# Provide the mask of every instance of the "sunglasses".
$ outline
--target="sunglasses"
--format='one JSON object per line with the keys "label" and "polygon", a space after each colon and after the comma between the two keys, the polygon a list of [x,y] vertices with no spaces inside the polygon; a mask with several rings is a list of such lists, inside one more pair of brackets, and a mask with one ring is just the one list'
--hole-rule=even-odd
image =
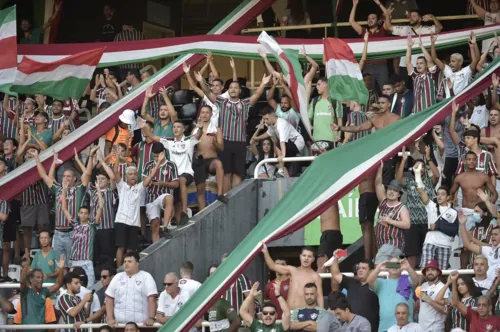
{"label": "sunglasses", "polygon": [[275,311],[271,312],[266,312],[264,311],[263,310],[262,315],[267,316],[273,316],[277,313]]}
{"label": "sunglasses", "polygon": [[175,283],[163,283],[164,286],[170,286],[174,284]]}
{"label": "sunglasses", "polygon": [[108,275],[101,275],[100,279],[101,278],[102,279],[106,279],[110,276]]}

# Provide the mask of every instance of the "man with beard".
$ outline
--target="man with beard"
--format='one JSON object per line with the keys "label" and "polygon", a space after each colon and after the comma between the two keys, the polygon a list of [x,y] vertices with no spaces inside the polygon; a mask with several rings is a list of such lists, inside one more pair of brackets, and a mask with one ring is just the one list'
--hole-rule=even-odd
{"label": "man with beard", "polygon": [[[273,82],[272,87],[268,90],[267,95],[267,101],[270,107],[274,110],[276,115],[290,123],[297,131],[299,127],[300,115],[294,110],[298,108],[297,107],[294,100],[290,97],[291,93],[286,83],[281,80],[273,76]],[[281,82],[285,94],[281,96],[279,105],[275,100],[274,97],[276,87]],[[266,62],[268,58],[264,58]]]}
{"label": "man with beard", "polygon": [[43,44],[43,35],[46,30],[52,25],[54,20],[61,10],[63,2],[60,2],[55,5],[55,10],[51,17],[44,23],[41,27],[32,29],[32,25],[28,19],[21,19],[21,29],[22,33],[19,42],[21,44]]}
{"label": "man with beard", "polygon": [[305,306],[305,300],[304,296],[305,286],[312,283],[316,292],[315,301],[317,296],[320,307],[323,307],[323,303],[322,280],[318,273],[314,271],[311,267],[315,259],[313,249],[309,247],[304,247],[301,252],[300,257],[301,265],[298,267],[294,267],[289,265],[283,266],[275,263],[269,253],[266,244],[262,242],[262,251],[266,263],[269,269],[278,273],[290,275],[290,286],[288,298],[288,305],[291,310]]}
{"label": "man with beard", "polygon": [[[65,324],[74,324],[78,328],[81,324],[85,323],[90,313],[90,307],[93,297],[92,291],[84,295],[82,300],[77,295],[80,291],[80,277],[73,272],[69,272],[64,278],[64,282],[66,286],[66,293],[61,296],[58,301],[58,306],[62,314],[63,322]],[[63,329],[63,331],[73,331],[69,330]]]}
{"label": "man with beard", "polygon": [[[391,22],[393,16],[386,9],[384,12],[387,18],[384,22],[384,29],[396,36],[409,36],[424,35],[432,33],[439,33],[443,28],[440,22],[431,14],[422,16],[418,10],[414,9],[409,11],[409,25],[393,26]],[[409,72],[405,73],[407,68],[407,62],[406,57],[401,57],[399,67],[395,66],[395,73],[404,76],[412,74]],[[414,66],[418,65],[416,60],[424,54],[413,54],[409,62]],[[427,25],[422,25],[422,22],[429,22],[433,21],[434,25],[429,26]]]}
{"label": "man with beard", "polygon": [[322,294],[318,292],[317,287],[315,283],[305,283],[303,290],[304,305],[300,307],[296,308],[291,311],[291,329],[295,331],[305,332],[306,331],[317,331],[317,322],[322,318],[325,313],[325,309],[323,309],[323,304],[319,305],[318,301],[318,297],[322,298]]}
{"label": "man with beard", "polygon": [[240,309],[240,315],[248,327],[249,327],[251,332],[269,332],[267,331],[282,332],[290,330],[290,311],[287,303],[280,293],[280,282],[275,282],[273,289],[275,297],[278,299],[280,308],[283,313],[281,319],[281,323],[276,323],[277,317],[278,317],[277,312],[278,308],[273,304],[268,302],[263,304],[262,309],[262,323],[255,319],[251,313],[253,310],[254,302],[256,298],[260,293],[258,290],[259,282],[255,282],[252,287],[247,297],[244,301]]}
{"label": "man with beard", "polygon": [[[427,332],[440,332],[444,331],[444,327],[446,316],[446,308],[443,303],[435,301],[437,295],[443,287],[447,287],[438,279],[442,274],[437,260],[432,259],[432,260],[427,261],[422,273],[425,277],[426,281],[421,285],[420,296],[419,325]],[[451,294],[449,290],[445,291],[444,298],[448,298]]]}
{"label": "man with beard", "polygon": [[[363,28],[355,19],[356,11],[359,1],[360,0],[353,0],[353,6],[350,13],[349,22],[351,26],[359,36],[364,36],[367,31],[368,31],[370,38],[383,38],[387,36],[387,34],[385,30],[379,27],[379,14],[375,13],[369,13],[367,20],[367,27]],[[377,91],[381,90],[383,85],[388,81],[389,76],[387,66],[387,60],[383,59],[384,60],[375,60],[367,61],[363,68],[363,73],[369,73],[373,78],[375,82],[375,87]],[[375,0],[375,2],[384,12],[385,9],[379,0]]]}
{"label": "man with beard", "polygon": [[[371,290],[367,283],[367,279],[369,275],[374,268],[373,262],[369,259],[364,259],[356,265],[356,278],[343,275],[340,271],[338,260],[338,249],[333,254],[334,259],[333,263],[330,267],[330,272],[335,282],[339,283],[341,289],[346,289],[347,293],[347,299],[350,305],[350,311],[367,319],[370,323],[372,332],[378,331],[379,319],[379,302],[377,294]],[[329,308],[331,304],[329,300]]]}
{"label": "man with beard", "polygon": [[146,91],[144,100],[141,112],[141,116],[146,120],[154,123],[154,129],[153,131],[154,135],[165,138],[174,138],[173,128],[173,124],[177,119],[177,113],[175,109],[167,95],[167,91],[164,87],[160,88],[160,92],[166,104],[159,107],[158,116],[159,120],[155,121],[155,118],[151,116],[147,113],[147,108],[151,100],[156,96],[152,92],[153,85],[150,85]]}
{"label": "man with beard", "polygon": [[69,128],[72,133],[76,129],[73,120],[69,117],[63,114],[63,102],[60,100],[54,100],[52,103],[52,113],[49,124],[49,128],[52,132],[54,136],[53,137],[54,143],[61,139],[64,130]]}

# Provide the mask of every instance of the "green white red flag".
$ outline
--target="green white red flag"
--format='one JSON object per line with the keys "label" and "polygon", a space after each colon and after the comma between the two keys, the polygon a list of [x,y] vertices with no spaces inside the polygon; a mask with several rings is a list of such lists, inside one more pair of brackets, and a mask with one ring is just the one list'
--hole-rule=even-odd
{"label": "green white red flag", "polygon": [[10,88],[16,75],[17,57],[16,9],[17,7],[13,6],[0,11],[0,48],[1,52],[0,61],[0,91],[6,93],[10,93]]}
{"label": "green white red flag", "polygon": [[267,52],[273,54],[276,58],[281,68],[287,83],[289,86],[294,100],[297,105],[300,116],[304,126],[311,137],[311,125],[308,116],[308,97],[302,73],[302,69],[299,60],[299,52],[296,50],[285,49],[283,50],[275,40],[264,31],[263,31],[258,38],[258,42],[262,45]]}
{"label": "green white red flag", "polygon": [[324,40],[324,57],[326,65],[326,73],[328,81],[329,91],[330,97],[341,102],[348,101],[357,101],[359,104],[366,105],[368,101],[368,91],[365,86],[360,68],[352,50],[348,44],[340,39],[334,38],[328,38]]}
{"label": "green white red flag", "polygon": [[57,99],[64,100],[69,97],[79,99],[90,80],[95,69],[99,62],[104,51],[104,47],[79,53],[62,59],[55,62],[45,63],[35,61],[27,57],[24,57],[18,67],[14,83],[12,85],[11,90],[19,93],[28,94],[43,94]]}

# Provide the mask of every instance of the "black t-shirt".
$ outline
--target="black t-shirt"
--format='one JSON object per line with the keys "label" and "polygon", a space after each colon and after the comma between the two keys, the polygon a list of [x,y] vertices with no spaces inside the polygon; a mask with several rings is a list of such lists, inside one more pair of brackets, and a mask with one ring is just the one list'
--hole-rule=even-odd
{"label": "black t-shirt", "polygon": [[339,287],[347,289],[347,299],[351,306],[352,312],[366,318],[370,323],[373,331],[378,331],[379,321],[379,303],[377,294],[370,289],[368,284],[362,285],[360,281],[351,277],[343,276],[341,285]]}
{"label": "black t-shirt", "polygon": [[113,42],[116,34],[121,31],[121,29],[119,23],[115,17],[114,16],[111,20],[107,20],[103,18],[99,26],[99,30],[97,38],[101,42]]}

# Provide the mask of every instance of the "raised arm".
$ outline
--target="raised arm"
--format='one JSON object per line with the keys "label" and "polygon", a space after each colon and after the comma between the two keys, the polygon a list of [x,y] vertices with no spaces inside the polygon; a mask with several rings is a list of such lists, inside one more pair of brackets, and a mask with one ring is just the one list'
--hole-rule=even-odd
{"label": "raised arm", "polygon": [[469,0],[469,2],[474,10],[474,11],[480,18],[484,20],[487,13],[487,11],[483,8],[477,4],[475,0]]}
{"label": "raised arm", "polygon": [[425,22],[431,22],[431,20],[435,27],[435,33],[440,33],[438,32],[442,31],[443,27],[439,20],[433,15],[431,14],[427,14],[422,17],[422,21]]}
{"label": "raised arm", "polygon": [[361,58],[359,62],[359,66],[362,71],[363,69],[367,59],[367,55],[369,36],[369,32],[368,28],[365,32],[364,37],[364,45],[362,54]]}
{"label": "raised arm", "polygon": [[383,162],[381,160],[380,166],[377,170],[377,173],[375,178],[375,182],[376,194],[379,201],[380,202],[382,202],[385,198],[386,200],[386,193],[385,188],[383,184],[382,179]]}
{"label": "raised arm", "polygon": [[[490,196],[489,198],[490,202],[496,202],[496,201],[498,197],[498,193],[495,186],[492,182],[493,181],[487,181],[486,184],[489,194],[490,192]],[[496,211],[496,208],[493,208],[493,211]],[[487,176],[486,174],[483,175]]]}
{"label": "raised arm", "polygon": [[266,68],[269,73],[275,77],[279,79],[280,75],[274,68],[269,61],[267,57],[267,55],[265,51],[259,48],[258,51],[259,54],[262,58],[264,62]]}
{"label": "raised arm", "polygon": [[476,68],[479,61],[479,49],[476,40],[476,36],[473,30],[471,33],[468,44],[469,44],[471,60],[469,66],[472,74],[473,76],[476,72]]}
{"label": "raised arm", "polygon": [[52,25],[54,20],[59,13],[62,7],[63,2],[62,1],[57,4],[56,4],[54,13],[52,15],[42,26],[42,32],[44,32]]}
{"label": "raised arm", "polygon": [[445,64],[437,57],[437,53],[435,47],[435,43],[437,39],[437,35],[432,33],[430,38],[431,40],[431,57],[433,62],[440,70],[444,70],[445,66]]}
{"label": "raised arm", "polygon": [[366,282],[372,290],[375,290],[376,288],[376,281],[378,276],[381,271],[385,269],[387,261],[384,261],[375,267],[368,276]]}
{"label": "raised arm", "polygon": [[430,68],[434,67],[434,64],[432,56],[429,53],[425,47],[424,48],[420,35],[419,38],[419,46],[421,49],[422,53],[423,53],[427,63],[428,68]]}
{"label": "raised arm", "polygon": [[[281,75],[279,80],[283,89],[285,94],[289,96],[291,103],[292,108],[298,112],[300,111],[298,108],[296,103],[293,97],[293,95],[289,87],[282,76]],[[305,85],[307,90],[310,85],[311,87],[311,83]]]}
{"label": "raised arm", "polygon": [[295,268],[291,266],[286,266],[275,264],[274,260],[271,257],[268,251],[267,247],[263,242],[262,245],[262,253],[263,253],[266,264],[270,270],[283,274],[290,274],[295,271]]}
{"label": "raised arm", "polygon": [[32,154],[37,166],[37,168],[39,175],[41,178],[50,189],[55,181],[50,177],[48,176],[46,171],[41,162],[39,158],[38,151],[33,151],[33,153]]}
{"label": "raised arm", "polygon": [[373,124],[371,120],[370,119],[360,124],[362,125],[354,126],[340,126],[334,123],[333,122],[331,126],[332,130],[336,131],[340,131],[350,133],[357,133],[357,132],[369,130],[373,128]]}
{"label": "raised arm", "polygon": [[262,81],[260,85],[256,90],[252,96],[250,98],[250,103],[251,105],[255,105],[258,101],[260,97],[264,91],[265,87],[270,81],[271,77],[270,75],[268,76],[264,75],[262,79]]}
{"label": "raised arm", "polygon": [[448,276],[448,278],[446,284],[440,290],[437,294],[435,298],[435,301],[443,304],[447,304],[448,300],[445,296],[446,292],[448,289],[452,284],[451,276]]}
{"label": "raised arm", "polygon": [[406,147],[403,146],[402,151],[402,157],[401,161],[398,166],[397,171],[396,169],[395,179],[402,183],[403,185],[405,184],[404,173],[404,169],[407,159],[407,152],[405,151]]}
{"label": "raised arm", "polygon": [[[88,165],[85,168],[85,166],[81,160],[76,149],[77,148],[74,148],[75,156],[75,161],[83,172],[81,178],[82,185],[87,186],[90,182],[92,174],[92,167]],[[93,155],[91,158],[89,155],[89,164],[93,165]]]}
{"label": "raised arm", "polygon": [[61,195],[61,209],[67,221],[70,223],[72,222],[73,218],[71,214],[68,209],[67,196],[67,192],[68,188],[66,183],[63,182],[62,186]]}
{"label": "raised arm", "polygon": [[214,78],[219,78],[220,76],[218,71],[213,60],[213,57],[211,52],[209,50],[207,53],[207,59],[210,69],[211,72]]}
{"label": "raised arm", "polygon": [[349,22],[351,26],[356,32],[359,35],[363,34],[362,33],[362,27],[355,19],[357,6],[359,2],[359,0],[353,0],[353,6],[351,10],[349,18]]}
{"label": "raised arm", "polygon": [[238,77],[235,63],[233,58],[231,56],[230,58],[230,66],[232,69],[232,81],[234,82],[238,82]]}
{"label": "raised arm", "polygon": [[[161,152],[155,165],[151,172],[148,176],[144,177],[143,178],[143,185],[144,187],[148,187],[151,183],[154,177],[158,171],[160,166],[165,160],[165,152]],[[116,162],[115,166],[117,164]]]}
{"label": "raised arm", "polygon": [[484,202],[487,207],[493,218],[497,218],[497,211],[496,206],[491,202],[496,202],[496,199],[494,200],[487,195],[482,189],[477,189],[477,194],[480,199]]}
{"label": "raised arm", "polygon": [[255,305],[255,298],[262,292],[258,290],[259,284],[259,282],[255,282],[252,287],[250,291],[245,299],[242,304],[239,313],[244,322],[247,327],[249,327],[252,325],[254,318],[252,314],[253,310],[253,306]]}
{"label": "raised arm", "polygon": [[456,271],[452,271],[454,272],[451,272],[450,277],[452,281],[452,305],[460,311],[464,316],[467,315],[467,307],[461,302],[459,298],[457,282],[459,275],[460,274]]}
{"label": "raised arm", "polygon": [[498,93],[499,81],[500,81],[496,74],[494,72],[492,75],[492,83],[493,87],[491,95],[491,100],[492,108],[494,108],[498,110],[500,110],[500,105],[498,102]]}
{"label": "raised arm", "polygon": [[339,284],[341,283],[343,279],[343,275],[340,270],[339,265],[338,258],[337,254],[339,249],[338,249],[334,251],[333,255],[334,259],[333,258],[333,263],[330,267],[330,272],[332,276],[333,279]]}
{"label": "raised arm", "polygon": [[57,273],[58,271],[57,277],[55,282],[49,289],[49,294],[51,295],[55,293],[63,286],[64,282],[64,272],[65,258],[64,254],[61,254],[60,257],[59,261],[55,262],[58,268]]}
{"label": "raised arm", "polygon": [[196,72],[195,73],[194,72],[196,81],[199,83],[199,84],[205,96],[213,103],[217,102],[216,101],[216,95],[212,93],[204,82],[203,78],[200,73]]}
{"label": "raised arm", "polygon": [[[203,90],[199,88],[193,79],[190,72],[190,65],[189,65],[186,63],[184,63],[183,66],[183,70],[188,81],[190,88],[193,89],[202,99],[205,95],[205,94]],[[200,75],[202,74],[200,73],[199,73]],[[200,86],[202,86],[201,83]]]}
{"label": "raised arm", "polygon": [[274,98],[275,91],[276,89],[276,85],[277,85],[279,81],[276,77],[272,77],[272,81],[273,83],[271,87],[267,92],[267,96],[266,96],[269,106],[274,110],[276,110],[278,105]]}
{"label": "raised arm", "polygon": [[147,107],[152,97],[153,99],[154,95],[152,91],[153,86],[151,85],[149,85],[146,90],[145,93],[143,102],[141,110],[141,117],[147,121],[155,122],[155,119],[149,115],[147,111]]}
{"label": "raised arm", "polygon": [[477,254],[481,254],[481,247],[478,245],[470,241],[470,238],[465,225],[466,225],[467,219],[462,210],[460,210],[459,213],[459,222],[460,224],[459,229],[459,233],[462,238],[464,246],[467,250],[473,253]]}
{"label": "raised arm", "polygon": [[102,217],[104,205],[103,195],[98,181],[96,181],[96,190],[98,197],[98,209],[94,223],[97,225],[100,223]]}
{"label": "raised arm", "polygon": [[460,107],[454,100],[452,104],[452,111],[449,125],[449,129],[450,136],[454,144],[459,144],[461,140],[460,136],[457,133],[455,129],[456,117],[459,111]]}
{"label": "raised arm", "polygon": [[307,55],[305,48],[305,46],[303,46],[301,50],[301,55],[305,56],[305,57],[311,66],[311,68],[308,72],[304,77],[304,80],[305,84],[312,82],[313,79],[316,73],[319,69],[319,66],[316,61]]}
{"label": "raised arm", "polygon": [[148,125],[145,120],[138,118],[137,120],[137,124],[140,129],[142,129],[143,132],[146,137],[148,137],[155,142],[160,142],[161,137],[153,134],[153,133]]}

